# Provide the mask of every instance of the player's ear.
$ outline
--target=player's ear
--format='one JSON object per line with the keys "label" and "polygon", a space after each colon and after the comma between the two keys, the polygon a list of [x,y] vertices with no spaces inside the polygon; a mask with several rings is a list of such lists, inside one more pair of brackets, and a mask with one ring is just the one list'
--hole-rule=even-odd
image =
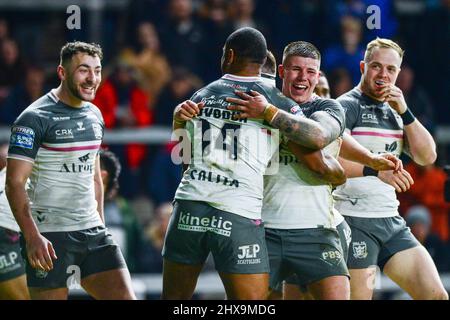
{"label": "player's ear", "polygon": [[63,66],[62,65],[58,65],[57,70],[57,72],[58,76],[61,81],[65,80],[65,70]]}
{"label": "player's ear", "polygon": [[228,49],[226,53],[226,63],[227,65],[231,65],[234,61],[236,57],[235,54],[234,50],[232,49]]}
{"label": "player's ear", "polygon": [[364,74],[365,66],[365,61],[361,60],[363,61],[360,61],[360,70],[361,74]]}
{"label": "player's ear", "polygon": [[280,78],[283,79],[284,77],[284,68],[283,64],[279,64],[278,67],[278,73]]}

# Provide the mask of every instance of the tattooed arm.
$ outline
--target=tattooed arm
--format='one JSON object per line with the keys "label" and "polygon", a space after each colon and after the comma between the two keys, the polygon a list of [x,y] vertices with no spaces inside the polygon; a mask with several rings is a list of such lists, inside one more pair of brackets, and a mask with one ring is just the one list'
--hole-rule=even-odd
{"label": "tattooed arm", "polygon": [[336,139],[341,133],[341,124],[328,113],[323,111],[315,112],[310,119],[293,115],[270,104],[264,96],[257,92],[252,90],[249,94],[242,92],[234,92],[242,99],[236,98],[226,98],[232,104],[227,109],[240,111],[238,118],[256,118],[263,119],[273,127],[279,129],[289,140],[301,145],[315,150],[323,148]]}

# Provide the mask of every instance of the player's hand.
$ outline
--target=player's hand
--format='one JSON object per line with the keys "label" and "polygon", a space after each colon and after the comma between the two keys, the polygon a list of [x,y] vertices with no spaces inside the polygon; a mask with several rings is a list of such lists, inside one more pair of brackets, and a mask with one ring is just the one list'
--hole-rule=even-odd
{"label": "player's hand", "polygon": [[40,269],[48,272],[53,269],[53,260],[57,260],[57,257],[51,242],[40,234],[38,233],[37,235],[27,241],[26,247],[27,251],[28,260],[33,269]]}
{"label": "player's hand", "polygon": [[393,84],[387,84],[381,91],[381,97],[384,102],[388,102],[391,107],[399,114],[403,114],[407,109],[407,105],[401,89],[397,87]]}
{"label": "player's hand", "polygon": [[403,168],[402,161],[395,156],[395,155],[388,153],[384,153],[382,154],[373,154],[372,158],[369,165],[372,169],[379,171],[393,170],[394,172],[398,172],[402,170]]}
{"label": "player's hand", "polygon": [[229,97],[225,100],[232,104],[227,108],[230,110],[241,112],[236,116],[237,119],[248,118],[264,119],[264,111],[268,103],[267,99],[261,94],[253,90],[248,93],[240,91],[235,91],[235,94],[242,99]]}
{"label": "player's hand", "polygon": [[173,118],[175,121],[180,122],[185,122],[191,120],[191,119],[199,114],[201,109],[204,107],[204,102],[196,103],[190,100],[187,100],[177,105],[174,111]]}
{"label": "player's hand", "polygon": [[380,171],[378,174],[378,178],[384,182],[392,186],[396,189],[397,192],[404,192],[410,189],[411,185],[413,185],[414,181],[411,176],[406,170],[403,169],[396,173],[393,171]]}

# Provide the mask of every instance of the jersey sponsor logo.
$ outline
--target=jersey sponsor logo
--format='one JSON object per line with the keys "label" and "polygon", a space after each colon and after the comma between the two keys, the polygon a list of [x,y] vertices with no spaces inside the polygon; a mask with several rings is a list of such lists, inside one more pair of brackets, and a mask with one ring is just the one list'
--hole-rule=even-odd
{"label": "jersey sponsor logo", "polygon": [[[240,112],[225,110],[227,109],[214,108],[208,107],[204,107],[204,108],[200,110],[199,117],[203,116],[205,117],[218,119],[225,120],[234,120],[234,117],[240,113]],[[234,121],[239,122],[247,123],[247,119],[237,119]],[[228,106],[228,102],[224,102],[227,104]],[[201,100],[204,101],[208,101],[206,100]]]}
{"label": "jersey sponsor logo", "polygon": [[258,244],[253,244],[249,245],[246,245],[237,247],[240,252],[239,252],[237,257],[238,257],[237,263],[238,265],[247,264],[257,264],[261,263],[261,258],[257,258],[258,254],[260,251],[260,245]]}
{"label": "jersey sponsor logo", "polygon": [[297,105],[295,106],[293,106],[290,110],[291,113],[295,115],[299,115],[303,116],[304,114],[301,108]]}
{"label": "jersey sponsor logo", "polygon": [[395,141],[391,144],[385,144],[385,151],[389,152],[393,152],[397,149],[398,145],[397,141]]}
{"label": "jersey sponsor logo", "polygon": [[86,131],[84,130],[87,128],[83,127],[83,122],[77,122],[77,131]]}
{"label": "jersey sponsor logo", "polygon": [[55,129],[56,139],[67,139],[74,138],[74,137],[72,129],[57,129],[56,131]]}
{"label": "jersey sponsor logo", "polygon": [[33,149],[35,134],[34,130],[32,128],[19,126],[12,127],[12,131],[10,139],[10,145],[27,149]]}
{"label": "jersey sponsor logo", "polygon": [[247,91],[248,89],[248,87],[244,86],[234,83],[223,82],[219,82],[219,85],[226,87],[227,87],[244,91]]}
{"label": "jersey sponsor logo", "polygon": [[20,267],[20,263],[16,263],[17,257],[18,259],[18,254],[14,251],[12,251],[6,254],[0,255],[0,273],[4,273],[9,272]]}
{"label": "jersey sponsor logo", "polygon": [[92,128],[94,132],[94,134],[96,139],[102,139],[103,137],[103,131],[101,125],[100,125],[96,123],[92,123]]}
{"label": "jersey sponsor logo", "polygon": [[57,116],[56,117],[52,117],[53,120],[56,121],[61,121],[70,120],[70,117],[68,116],[63,117]]}
{"label": "jersey sponsor logo", "polygon": [[89,153],[83,156],[78,158],[81,162],[87,162],[88,159],[89,161]]}
{"label": "jersey sponsor logo", "polygon": [[208,172],[203,170],[199,171],[195,169],[191,170],[189,176],[194,180],[204,181],[218,184],[222,184],[222,185],[231,187],[233,186],[237,188],[239,187],[239,181],[235,179],[230,179],[224,176],[208,171]]}
{"label": "jersey sponsor logo", "polygon": [[280,155],[279,158],[279,162],[285,165],[289,165],[293,163],[298,163],[298,159],[293,155],[289,155],[289,154],[287,155]]}
{"label": "jersey sponsor logo", "polygon": [[343,257],[341,253],[337,250],[324,250],[322,253],[322,260],[333,264],[337,264],[341,261]]}
{"label": "jersey sponsor logo", "polygon": [[365,241],[360,241],[362,242],[354,242],[352,243],[352,247],[353,255],[355,259],[364,259],[367,257],[368,253],[367,249],[367,245]]}
{"label": "jersey sponsor logo", "polygon": [[180,230],[198,232],[210,232],[228,237],[230,237],[232,230],[232,222],[228,220],[223,220],[223,218],[214,216],[212,218],[206,217],[200,217],[192,215],[188,212],[181,211],[179,219],[177,228]]}
{"label": "jersey sponsor logo", "polygon": [[59,171],[59,172],[72,173],[76,173],[87,172],[92,173],[95,166],[91,163],[87,163],[90,158],[89,153],[85,155],[78,158],[78,160],[82,163],[63,163]]}
{"label": "jersey sponsor logo", "polygon": [[35,211],[37,212],[36,219],[37,219],[39,223],[41,223],[45,221],[47,217],[44,213],[45,212],[39,211]]}
{"label": "jersey sponsor logo", "polygon": [[361,118],[363,123],[368,123],[379,124],[379,123],[378,119],[376,115],[371,113],[362,113]]}

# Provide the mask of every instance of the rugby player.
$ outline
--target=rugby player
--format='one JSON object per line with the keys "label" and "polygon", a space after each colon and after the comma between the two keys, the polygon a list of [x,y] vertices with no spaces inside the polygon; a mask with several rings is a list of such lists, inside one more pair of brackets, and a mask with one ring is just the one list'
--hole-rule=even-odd
{"label": "rugby player", "polygon": [[25,264],[20,252],[19,235],[20,228],[15,220],[8,203],[4,190],[6,174],[6,160],[8,148],[7,144],[0,145],[0,300],[28,300],[30,298],[26,282],[25,268]]}
{"label": "rugby player", "polygon": [[[378,267],[414,299],[448,299],[448,295],[444,288],[434,263],[428,252],[414,237],[398,212],[398,202],[395,192],[406,191],[413,182],[409,174],[404,169],[397,172],[379,172],[359,164],[340,159],[349,178],[346,184],[334,192],[336,207],[350,225],[352,232],[348,263],[351,277],[351,299],[372,299],[375,278]],[[363,146],[375,153],[389,152],[397,156],[404,152],[419,165],[430,165],[436,160],[436,145],[431,135],[411,112],[406,103],[402,92],[395,84],[401,65],[404,53],[398,44],[388,39],[377,38],[368,44],[364,56],[364,60],[360,62],[361,82],[354,88],[337,99],[346,111],[346,131]]]}
{"label": "rugby player", "polygon": [[[6,194],[13,213],[22,233],[21,240],[23,256],[27,258],[26,268],[27,282],[32,299],[66,299],[70,284],[80,284],[95,299],[135,299],[128,270],[121,252],[104,225],[103,208],[103,192],[98,153],[103,138],[104,122],[100,112],[91,102],[101,81],[101,67],[102,51],[98,45],[81,42],[71,42],[63,46],[60,53],[60,63],[57,69],[60,85],[34,102],[23,111],[12,125],[7,164]],[[25,191],[25,182],[30,178],[30,188]]]}

